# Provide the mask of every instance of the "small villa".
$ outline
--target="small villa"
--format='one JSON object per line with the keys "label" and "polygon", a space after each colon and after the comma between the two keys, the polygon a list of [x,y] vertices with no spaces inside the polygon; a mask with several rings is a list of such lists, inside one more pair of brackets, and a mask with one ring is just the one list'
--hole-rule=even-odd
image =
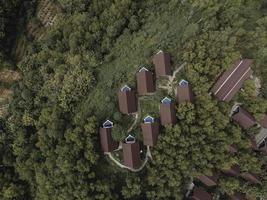
{"label": "small villa", "polygon": [[144,145],[154,147],[156,145],[158,136],[159,134],[159,124],[156,122],[155,121],[153,117],[149,116],[148,116],[146,117],[145,117],[142,124],[141,125],[142,132],[143,136],[143,141]]}
{"label": "small villa", "polygon": [[177,122],[176,113],[175,105],[170,98],[166,97],[161,101],[160,110],[160,115],[161,125],[165,126],[166,125],[172,125],[176,123]]}
{"label": "small villa", "polygon": [[200,175],[202,176],[197,177],[197,179],[207,186],[209,187],[216,186],[218,181],[219,176],[216,174],[211,175],[213,176]]}
{"label": "small villa", "polygon": [[119,105],[119,110],[124,114],[128,114],[133,113],[137,111],[137,104],[135,92],[128,86],[126,85],[120,89],[118,93]]}
{"label": "small villa", "polygon": [[155,84],[153,78],[153,73],[144,67],[138,71],[136,75],[137,81],[137,90],[139,95],[147,95],[147,94],[155,92]]}
{"label": "small villa", "polygon": [[102,127],[100,127],[100,136],[101,148],[103,152],[111,152],[118,148],[118,142],[114,141],[111,134],[112,132],[113,123],[109,120],[107,120],[107,121],[103,123]]}
{"label": "small villa", "polygon": [[223,169],[223,173],[224,173],[229,176],[236,177],[240,175],[240,166],[236,164],[230,167],[230,169],[224,170]]}
{"label": "small villa", "polygon": [[188,81],[184,80],[181,80],[178,85],[177,87],[176,96],[177,102],[180,103],[188,102],[192,103],[193,101],[194,96],[193,93],[192,89]]}
{"label": "small villa", "polygon": [[243,59],[235,62],[233,66],[230,69],[223,73],[214,85],[211,90],[211,91],[216,98],[221,101],[224,101],[228,102],[232,100],[236,93],[240,90],[243,85],[244,81],[246,80],[252,75],[253,71],[252,72],[251,66],[253,62],[251,59]]}
{"label": "small villa", "polygon": [[243,173],[241,173],[241,177],[247,181],[248,181],[254,184],[260,184],[261,182],[259,175],[255,174],[256,173],[245,172]]}
{"label": "small villa", "polygon": [[141,166],[140,149],[139,142],[131,135],[130,135],[126,137],[122,145],[123,153],[123,159],[124,165],[130,168],[135,169],[139,168]]}
{"label": "small villa", "polygon": [[155,67],[156,77],[167,76],[171,75],[171,63],[170,54],[162,51],[161,49],[156,55],[155,54],[152,60]]}
{"label": "small villa", "polygon": [[232,119],[243,128],[246,129],[253,127],[256,123],[256,119],[247,111],[241,107],[239,105],[235,110],[232,116]]}

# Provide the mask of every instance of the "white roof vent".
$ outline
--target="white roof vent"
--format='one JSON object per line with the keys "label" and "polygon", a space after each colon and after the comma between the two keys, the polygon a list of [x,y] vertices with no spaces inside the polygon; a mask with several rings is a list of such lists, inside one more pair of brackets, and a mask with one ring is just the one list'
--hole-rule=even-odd
{"label": "white roof vent", "polygon": [[171,99],[167,97],[165,97],[162,101],[161,100],[162,104],[171,104]]}
{"label": "white roof vent", "polygon": [[131,91],[131,89],[128,85],[124,85],[121,89],[122,92]]}
{"label": "white roof vent", "polygon": [[144,123],[154,123],[154,118],[148,115],[148,117],[147,115],[144,119]]}
{"label": "white roof vent", "polygon": [[103,128],[112,128],[113,126],[113,122],[109,120],[106,120],[103,124]]}
{"label": "white roof vent", "polygon": [[125,139],[125,143],[130,144],[136,143],[135,142],[135,137],[131,135],[128,135]]}

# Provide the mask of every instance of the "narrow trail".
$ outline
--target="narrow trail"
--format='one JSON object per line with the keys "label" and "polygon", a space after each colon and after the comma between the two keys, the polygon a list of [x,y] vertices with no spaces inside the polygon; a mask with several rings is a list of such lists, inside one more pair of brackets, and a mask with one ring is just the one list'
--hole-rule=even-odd
{"label": "narrow trail", "polygon": [[145,159],[140,167],[136,169],[133,169],[120,163],[121,162],[117,160],[112,154],[113,153],[107,152],[104,153],[106,156],[107,154],[111,161],[113,161],[118,167],[122,168],[127,169],[133,172],[138,172],[142,170],[145,166],[149,159],[150,158],[152,160],[151,152],[149,146],[147,146],[147,150]]}
{"label": "narrow trail", "polygon": [[176,74],[180,72],[185,66],[187,63],[185,62],[179,66],[173,73],[171,77],[170,75],[168,78],[168,82],[167,85],[159,85],[158,87],[160,88],[168,91],[168,94],[172,94],[173,92],[173,88],[172,86],[174,81],[176,77]]}

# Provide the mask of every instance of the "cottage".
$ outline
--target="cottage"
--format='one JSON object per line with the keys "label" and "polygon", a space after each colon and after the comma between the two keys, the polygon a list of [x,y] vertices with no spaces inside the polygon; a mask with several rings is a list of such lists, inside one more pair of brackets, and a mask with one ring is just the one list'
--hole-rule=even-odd
{"label": "cottage", "polygon": [[123,153],[123,157],[124,165],[130,168],[135,169],[139,168],[141,164],[140,152],[140,148],[139,143],[133,136],[129,135],[125,140],[122,145]]}
{"label": "cottage", "polygon": [[193,200],[212,200],[212,196],[202,188],[200,187],[195,187],[193,191],[193,193],[190,199]]}
{"label": "cottage", "polygon": [[171,66],[170,57],[169,53],[164,52],[160,50],[155,56],[154,54],[153,60],[152,58],[155,68],[156,75],[157,77],[171,75]]}
{"label": "cottage", "polygon": [[260,120],[260,124],[263,128],[267,128],[267,114],[265,114],[263,118]]}
{"label": "cottage", "polygon": [[223,170],[223,171],[226,175],[233,176],[239,176],[240,173],[240,169],[239,165],[234,165],[230,167],[230,169]]}
{"label": "cottage", "polygon": [[235,144],[231,144],[229,147],[229,152],[232,154],[236,153],[238,150],[236,145]]}
{"label": "cottage", "polygon": [[168,97],[166,97],[161,101],[160,110],[160,117],[161,123],[163,126],[167,125],[171,125],[176,123],[177,120],[176,117],[175,105],[174,104]]}
{"label": "cottage", "polygon": [[235,62],[232,68],[223,73],[221,76],[212,88],[211,91],[215,97],[217,97],[219,100],[228,102],[232,100],[232,99],[242,86],[245,80],[246,80],[251,76],[253,72],[251,68],[251,66],[253,62],[251,59],[243,59]]}
{"label": "cottage", "polygon": [[253,148],[254,150],[258,150],[262,152],[263,154],[267,155],[267,129],[263,128],[261,128],[260,132],[256,135],[252,141]]}
{"label": "cottage", "polygon": [[108,121],[104,122],[102,127],[100,127],[100,136],[101,148],[103,152],[111,152],[118,148],[118,142],[114,141],[111,134],[112,130],[113,124],[110,120],[106,120]]}
{"label": "cottage", "polygon": [[256,174],[248,172],[243,172],[245,173],[241,173],[241,177],[247,181],[248,181],[255,184],[260,184],[261,182],[260,177]]}
{"label": "cottage", "polygon": [[242,108],[243,107],[238,106],[234,112],[232,116],[232,119],[243,128],[246,129],[250,128],[256,124],[256,120],[255,119],[249,112]]}
{"label": "cottage", "polygon": [[122,113],[127,114],[133,113],[137,111],[137,103],[136,99],[135,92],[131,90],[131,88],[129,86],[125,85],[126,86],[122,87],[118,93],[119,105],[119,109]]}
{"label": "cottage", "polygon": [[246,195],[238,192],[235,192],[234,194],[230,196],[230,200],[246,200],[245,196]]}
{"label": "cottage", "polygon": [[155,121],[153,117],[149,116],[145,117],[142,124],[141,125],[143,137],[143,141],[144,145],[153,147],[154,146],[156,145],[159,132],[159,124],[156,122]]}
{"label": "cottage", "polygon": [[152,72],[143,67],[143,68],[140,69],[136,75],[137,77],[137,86],[138,94],[141,95],[146,95],[146,94],[155,92],[155,85],[153,80],[153,76]]}
{"label": "cottage", "polygon": [[192,103],[193,101],[193,92],[191,87],[187,80],[182,80],[178,83],[180,84],[177,86],[176,98],[179,103],[188,102]]}
{"label": "cottage", "polygon": [[218,181],[219,176],[216,174],[211,175],[213,176],[208,176],[204,175],[197,177],[197,179],[207,186],[209,187],[216,186]]}

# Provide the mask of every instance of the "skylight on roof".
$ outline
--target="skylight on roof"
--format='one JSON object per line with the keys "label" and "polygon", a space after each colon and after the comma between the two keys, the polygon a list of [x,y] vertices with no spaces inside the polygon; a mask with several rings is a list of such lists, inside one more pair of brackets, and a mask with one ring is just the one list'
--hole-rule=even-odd
{"label": "skylight on roof", "polygon": [[128,135],[125,139],[125,143],[130,144],[135,143],[135,137],[131,135]]}
{"label": "skylight on roof", "polygon": [[181,86],[186,86],[190,83],[189,82],[183,79],[179,82],[180,87]]}
{"label": "skylight on roof", "polygon": [[154,118],[150,116],[146,116],[144,119],[144,123],[154,123]]}
{"label": "skylight on roof", "polygon": [[164,104],[171,104],[171,99],[167,97],[165,97],[161,102]]}
{"label": "skylight on roof", "polygon": [[121,90],[122,92],[131,91],[131,88],[128,86],[126,85],[122,87]]}
{"label": "skylight on roof", "polygon": [[139,70],[139,72],[148,71],[149,71],[147,68],[143,67]]}
{"label": "skylight on roof", "polygon": [[113,122],[109,120],[106,120],[103,124],[103,128],[112,128],[113,126]]}
{"label": "skylight on roof", "polygon": [[160,50],[156,53],[158,54],[163,53],[163,52],[164,51]]}

